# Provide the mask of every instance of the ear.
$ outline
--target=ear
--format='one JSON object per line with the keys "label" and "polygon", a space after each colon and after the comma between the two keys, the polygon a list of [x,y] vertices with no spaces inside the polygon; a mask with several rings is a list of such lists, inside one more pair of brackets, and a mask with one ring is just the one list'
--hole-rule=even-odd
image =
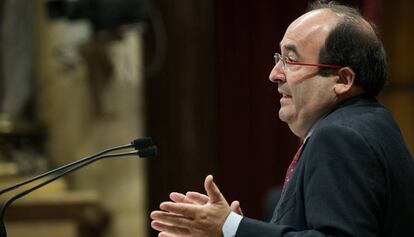
{"label": "ear", "polygon": [[354,85],[355,77],[355,73],[352,69],[348,67],[345,67],[338,70],[338,79],[335,85],[334,86],[334,90],[337,96],[342,95],[343,95],[349,92],[350,92]]}

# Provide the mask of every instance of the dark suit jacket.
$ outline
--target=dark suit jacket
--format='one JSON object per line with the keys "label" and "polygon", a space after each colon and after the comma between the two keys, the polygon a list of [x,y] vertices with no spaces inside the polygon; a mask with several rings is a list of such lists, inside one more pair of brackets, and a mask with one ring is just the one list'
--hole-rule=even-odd
{"label": "dark suit jacket", "polygon": [[315,124],[311,135],[306,142],[295,170],[276,208],[271,223],[262,222],[248,218],[243,218],[239,226],[236,237],[321,236],[355,236],[359,237],[380,236],[389,237],[414,236],[414,163],[406,147],[398,127],[389,112],[374,99],[361,96],[348,100]]}

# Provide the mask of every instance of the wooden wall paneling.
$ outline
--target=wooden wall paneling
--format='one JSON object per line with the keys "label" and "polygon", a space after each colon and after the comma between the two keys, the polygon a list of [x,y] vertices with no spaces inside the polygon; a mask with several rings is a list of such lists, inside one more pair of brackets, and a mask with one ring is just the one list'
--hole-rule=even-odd
{"label": "wooden wall paneling", "polygon": [[[147,133],[152,136],[155,142],[159,147],[159,155],[152,159],[148,160],[147,173],[150,210],[157,209],[160,202],[168,199],[168,194],[172,191],[184,192],[189,190],[204,191],[203,185],[204,177],[210,173],[216,174],[217,152],[217,131],[216,90],[214,72],[214,57],[213,6],[211,1],[171,0],[154,0],[153,4],[159,9],[165,25],[167,41],[166,60],[160,72],[153,76],[146,79],[147,116],[148,114]],[[146,41],[147,61],[151,60],[154,38],[148,35]],[[153,230],[151,236],[157,236]]]}

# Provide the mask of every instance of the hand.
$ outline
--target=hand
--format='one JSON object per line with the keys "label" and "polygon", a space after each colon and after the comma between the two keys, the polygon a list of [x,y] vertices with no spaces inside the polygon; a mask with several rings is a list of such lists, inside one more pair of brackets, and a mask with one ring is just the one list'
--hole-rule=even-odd
{"label": "hand", "polygon": [[[209,200],[209,196],[196,192],[187,192],[185,195],[177,192],[172,192],[169,196],[171,200],[177,203],[189,203],[202,205],[206,204]],[[232,211],[240,215],[243,215],[242,210],[241,211],[239,200],[238,202],[237,200],[232,202],[230,206],[231,210]]]}
{"label": "hand", "polygon": [[169,196],[171,200],[177,203],[189,203],[194,204],[203,205],[207,204],[209,200],[210,200],[208,196],[197,192],[187,192],[185,195],[180,193],[174,192],[172,192]]}
{"label": "hand", "polygon": [[242,210],[240,206],[240,202],[236,200],[237,201],[234,201],[232,202],[230,207],[232,212],[234,212],[242,216],[243,216],[243,214]]}
{"label": "hand", "polygon": [[[158,237],[184,237],[188,236],[195,237],[206,237],[204,236],[218,237],[222,237],[222,227],[224,222],[231,210],[228,204],[218,188],[213,181],[213,176],[210,175],[206,177],[204,185],[208,196],[193,192],[187,193],[188,197],[178,193],[173,193],[169,196],[174,202],[164,202],[160,204],[160,209],[163,211],[152,211],[151,216],[152,220],[151,227],[161,232]],[[239,205],[236,205],[239,209]]]}

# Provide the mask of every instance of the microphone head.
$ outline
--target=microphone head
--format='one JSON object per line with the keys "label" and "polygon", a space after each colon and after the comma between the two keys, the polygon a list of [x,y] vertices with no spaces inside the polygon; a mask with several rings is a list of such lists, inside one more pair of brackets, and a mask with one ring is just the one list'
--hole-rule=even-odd
{"label": "microphone head", "polygon": [[151,137],[144,137],[146,138],[142,138],[136,139],[130,143],[134,146],[134,148],[137,150],[139,150],[147,147],[153,145],[153,142]]}
{"label": "microphone head", "polygon": [[138,153],[139,157],[152,157],[157,155],[158,154],[158,150],[156,146],[154,146],[156,145],[152,146],[139,150]]}

